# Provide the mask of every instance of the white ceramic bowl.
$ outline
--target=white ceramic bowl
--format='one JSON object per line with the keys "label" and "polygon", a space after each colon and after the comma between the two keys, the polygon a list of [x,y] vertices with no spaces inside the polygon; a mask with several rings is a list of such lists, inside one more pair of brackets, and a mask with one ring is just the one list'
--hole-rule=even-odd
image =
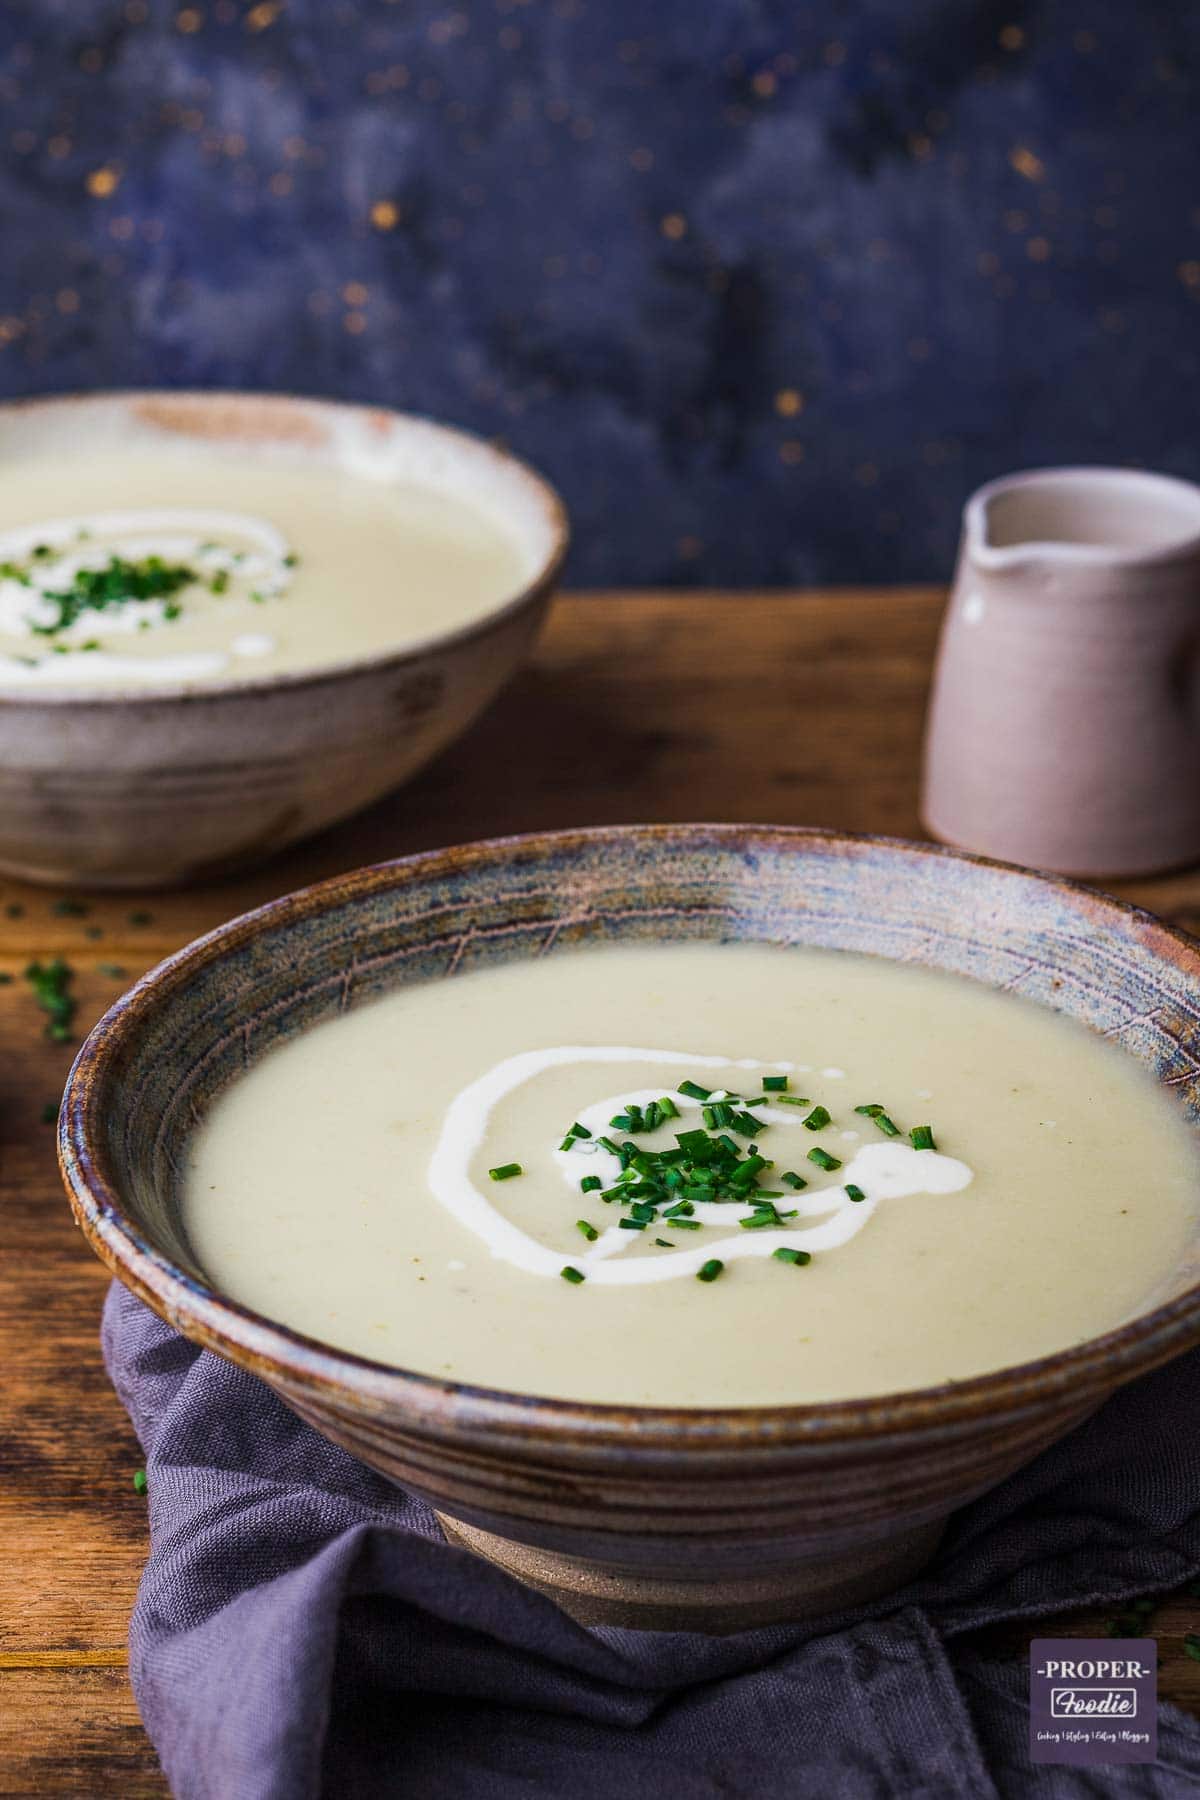
{"label": "white ceramic bowl", "polygon": [[522,588],[476,622],[400,650],[383,650],[317,669],[247,680],[131,689],[0,686],[0,871],[31,880],[117,888],[175,884],[206,878],[253,861],[356,811],[405,781],[467,728],[514,672],[536,635],[567,548],[567,517],[555,492],[525,464],[467,434],[396,412],[293,397],[161,391],[41,400],[0,406],[0,468],[26,455],[113,445],[149,447],[188,437],[244,455],[269,451],[301,466],[336,467],[359,455],[468,504],[481,501],[502,518],[524,548],[529,574]]}

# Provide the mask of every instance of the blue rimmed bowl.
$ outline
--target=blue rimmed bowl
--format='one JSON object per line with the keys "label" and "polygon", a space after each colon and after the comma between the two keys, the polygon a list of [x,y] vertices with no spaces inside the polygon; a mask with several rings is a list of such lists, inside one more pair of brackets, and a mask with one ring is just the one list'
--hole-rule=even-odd
{"label": "blue rimmed bowl", "polygon": [[98,1255],[126,1285],[182,1333],[260,1377],[316,1429],[436,1508],[450,1533],[589,1620],[717,1630],[830,1609],[899,1584],[930,1555],[948,1515],[1070,1430],[1121,1385],[1200,1341],[1200,1225],[1162,1300],[1116,1330],[1038,1361],[940,1387],[836,1403],[702,1411],[586,1404],[468,1386],[342,1353],[253,1313],[216,1289],[193,1258],[180,1222],[178,1172],[189,1135],[218,1092],[285,1038],[407,983],[601,940],[761,941],[845,949],[950,971],[1010,990],[1116,1038],[1200,1119],[1200,947],[1147,914],[1072,884],[925,845],[773,827],[695,825],[621,828],[505,839],[431,853],[352,873],[274,902],[209,934],[153,970],[103,1018],[79,1052],[65,1096],[59,1139],[63,1174],[77,1220]]}

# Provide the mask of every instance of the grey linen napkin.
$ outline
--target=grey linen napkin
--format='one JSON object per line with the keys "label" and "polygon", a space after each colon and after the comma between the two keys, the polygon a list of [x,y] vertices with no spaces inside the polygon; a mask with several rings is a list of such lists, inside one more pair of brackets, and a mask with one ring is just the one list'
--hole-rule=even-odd
{"label": "grey linen napkin", "polygon": [[386,1483],[302,1424],[260,1382],[178,1337],[120,1286],[111,1288],[102,1325],[106,1365],[146,1450],[152,1546],[131,1622],[131,1672],[138,1705],[178,1800],[375,1800],[376,1795],[445,1800],[562,1796],[572,1800],[719,1800],[749,1795],[826,1800],[1083,1800],[1085,1796],[1173,1797],[1200,1793],[1200,1725],[1163,1705],[1156,1764],[1077,1770],[1028,1762],[1025,1664],[984,1660],[963,1637],[982,1625],[1166,1590],[1200,1573],[1200,1351],[1124,1390],[1073,1436],[954,1519],[934,1565],[904,1591],[840,1619],[715,1637],[579,1627],[544,1598],[444,1540],[429,1509]]}

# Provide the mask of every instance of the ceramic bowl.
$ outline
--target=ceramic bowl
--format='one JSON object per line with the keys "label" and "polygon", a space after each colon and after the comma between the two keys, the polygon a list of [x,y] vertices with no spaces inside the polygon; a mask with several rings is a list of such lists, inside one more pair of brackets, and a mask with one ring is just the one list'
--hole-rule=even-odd
{"label": "ceramic bowl", "polygon": [[1078,1424],[1118,1386],[1200,1341],[1200,1229],[1161,1303],[1104,1336],[1032,1363],[955,1384],[844,1403],[698,1411],[582,1404],[462,1385],[343,1354],[256,1315],[213,1288],[193,1261],[180,1226],[175,1176],[189,1135],[219,1090],[281,1041],[346,1007],[450,970],[557,953],[590,941],[738,940],[830,947],[954,971],[1072,1016],[1119,1041],[1200,1117],[1200,1067],[1193,1052],[1200,1004],[1200,948],[1148,915],[1076,886],[931,846],[765,826],[660,826],[539,835],[454,848],[360,871],[274,902],[213,932],[159,966],[112,1008],[79,1051],[59,1129],[63,1172],[78,1221],[102,1261],[179,1331],[260,1377],[316,1429],[436,1508],[452,1534],[589,1620],[716,1630],[831,1608],[899,1584],[931,1554],[947,1516]]}
{"label": "ceramic bowl", "polygon": [[183,884],[251,863],[359,809],[405,781],[468,726],[514,672],[539,629],[569,535],[564,510],[553,490],[521,462],[466,434],[395,412],[306,399],[229,393],[129,393],[0,405],[0,463],[59,449],[160,448],[190,439],[243,456],[265,454],[308,469],[360,462],[496,511],[523,544],[529,573],[523,589],[474,623],[399,651],[387,649],[319,669],[245,680],[118,690],[0,686],[0,872],[36,881],[123,888]]}

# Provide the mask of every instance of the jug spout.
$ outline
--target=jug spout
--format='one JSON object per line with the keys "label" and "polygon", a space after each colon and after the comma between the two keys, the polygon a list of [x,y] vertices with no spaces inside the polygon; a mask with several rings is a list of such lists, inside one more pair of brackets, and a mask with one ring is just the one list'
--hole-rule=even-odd
{"label": "jug spout", "polygon": [[966,505],[963,555],[982,574],[1028,573],[1047,568],[1113,568],[1144,566],[1195,554],[1200,547],[1200,488],[1184,480],[1135,470],[1081,467],[1030,471],[995,481],[980,489]]}

